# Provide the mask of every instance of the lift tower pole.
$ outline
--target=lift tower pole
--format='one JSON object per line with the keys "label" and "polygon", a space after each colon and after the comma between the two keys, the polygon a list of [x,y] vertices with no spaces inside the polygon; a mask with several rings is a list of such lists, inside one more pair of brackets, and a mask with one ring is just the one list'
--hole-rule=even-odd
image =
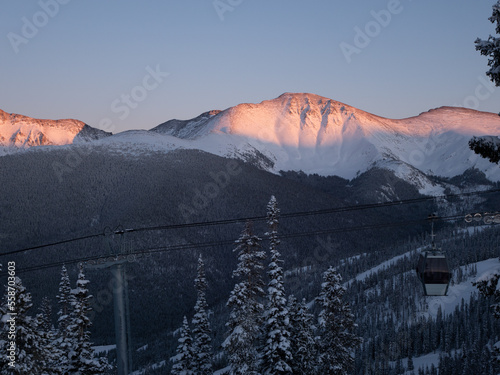
{"label": "lift tower pole", "polygon": [[[96,262],[88,262],[85,266],[90,269],[101,269],[110,268],[112,275],[112,281],[114,308],[114,317],[115,329],[118,375],[128,375],[132,368],[131,355],[130,351],[131,343],[131,336],[129,319],[128,288],[128,284],[126,278],[126,263],[132,260],[125,254],[118,255],[100,259]],[[107,245],[111,245],[109,236],[105,233]],[[124,231],[116,230],[111,234],[117,234],[122,235]]]}

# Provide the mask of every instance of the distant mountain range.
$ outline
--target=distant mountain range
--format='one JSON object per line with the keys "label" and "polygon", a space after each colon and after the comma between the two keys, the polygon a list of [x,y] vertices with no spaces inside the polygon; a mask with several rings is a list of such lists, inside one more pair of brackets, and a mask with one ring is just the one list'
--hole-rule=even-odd
{"label": "distant mountain range", "polygon": [[500,131],[500,117],[495,114],[468,109],[452,107],[442,107],[405,119],[390,119],[374,115],[339,102],[313,94],[285,93],[277,98],[256,104],[241,104],[222,111],[216,110],[204,113],[192,120],[171,120],[161,124],[148,131],[128,131],[113,135],[93,128],[77,120],[38,120],[23,116],[0,112],[0,144],[7,146],[24,147],[68,144],[83,140],[121,150],[125,145],[126,152],[165,151],[176,149],[197,149],[218,155],[238,158],[275,173],[282,171],[297,171],[324,176],[339,176],[346,179],[351,179],[373,168],[380,168],[392,171],[397,177],[409,182],[418,188],[421,193],[437,194],[443,192],[443,187],[430,180],[428,176],[454,177],[473,167],[484,173],[489,180],[500,181],[500,168],[474,154],[467,146],[472,136],[497,135]]}

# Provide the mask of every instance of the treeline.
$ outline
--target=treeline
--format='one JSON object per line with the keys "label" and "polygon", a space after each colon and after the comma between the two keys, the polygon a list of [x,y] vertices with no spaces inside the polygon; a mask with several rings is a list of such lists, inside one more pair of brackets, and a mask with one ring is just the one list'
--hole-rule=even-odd
{"label": "treeline", "polygon": [[[342,300],[346,289],[342,285],[342,278],[334,268],[330,267],[324,274],[320,294],[315,300],[320,313],[315,317],[304,300],[300,302],[292,295],[286,297],[281,255],[278,249],[280,243],[278,233],[279,211],[276,200],[273,196],[269,202],[267,215],[269,246],[269,257],[262,249],[261,238],[254,234],[252,223],[248,221],[233,251],[238,254],[238,264],[232,276],[238,280],[230,294],[226,305],[229,310],[225,339],[221,347],[222,353],[217,356],[219,365],[225,366],[222,373],[242,375],[273,374],[347,374],[354,364],[353,349],[362,342],[353,332],[355,327],[354,318],[349,306]],[[205,293],[207,288],[203,262],[200,256],[198,263],[198,273],[195,282],[198,296],[191,325],[185,316],[181,327],[176,354],[172,359],[171,375],[214,374],[215,349],[212,345]],[[264,262],[267,257],[269,261],[267,268],[267,289],[264,280]]]}
{"label": "treeline", "polygon": [[57,313],[57,326],[53,325],[52,306],[48,298],[44,298],[40,307],[40,313],[33,316],[31,295],[24,286],[21,279],[15,275],[10,278],[5,291],[3,303],[0,307],[0,374],[11,375],[88,375],[111,374],[112,367],[106,357],[95,357],[91,342],[89,329],[91,325],[90,314],[92,310],[88,288],[89,282],[86,278],[81,264],[75,289],[72,289],[66,267],[62,267],[59,291],[57,297],[59,309]]}

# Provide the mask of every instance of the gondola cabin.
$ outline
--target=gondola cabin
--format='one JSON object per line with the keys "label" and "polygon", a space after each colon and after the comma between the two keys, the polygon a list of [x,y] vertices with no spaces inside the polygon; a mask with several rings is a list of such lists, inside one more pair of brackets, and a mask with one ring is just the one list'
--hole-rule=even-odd
{"label": "gondola cabin", "polygon": [[434,250],[423,252],[420,256],[417,268],[417,273],[424,287],[424,294],[427,296],[444,296],[447,294],[448,288],[451,278],[451,274],[445,254],[443,252]]}

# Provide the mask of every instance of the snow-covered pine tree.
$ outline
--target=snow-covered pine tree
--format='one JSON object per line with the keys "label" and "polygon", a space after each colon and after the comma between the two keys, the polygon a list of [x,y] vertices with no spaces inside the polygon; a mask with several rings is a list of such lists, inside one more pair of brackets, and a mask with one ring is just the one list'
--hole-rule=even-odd
{"label": "snow-covered pine tree", "polygon": [[289,320],[287,305],[283,281],[283,270],[281,265],[282,261],[278,248],[280,242],[278,238],[279,210],[276,198],[272,196],[267,207],[267,222],[270,230],[265,234],[269,237],[270,243],[270,253],[271,259],[268,268],[268,274],[269,278],[268,287],[268,300],[264,314],[265,332],[265,344],[263,352],[263,373],[267,375],[284,374],[291,374],[292,370],[290,365],[292,358],[290,343]]}
{"label": "snow-covered pine tree", "polygon": [[259,360],[258,343],[261,333],[263,306],[262,301],[264,295],[262,275],[263,266],[262,262],[265,258],[265,253],[261,249],[260,243],[261,239],[253,234],[252,223],[247,221],[245,228],[240,237],[236,242],[237,246],[233,251],[238,253],[238,265],[232,276],[241,280],[235,286],[230,295],[227,305],[231,310],[227,324],[228,330],[228,336],[222,345],[228,358],[231,375],[254,375],[259,374]]}
{"label": "snow-covered pine tree", "polygon": [[481,136],[477,137],[475,135],[469,142],[469,148],[477,154],[493,163],[498,164],[500,161],[500,138],[493,136]]}
{"label": "snow-covered pine tree", "polygon": [[[475,40],[476,50],[480,51],[481,55],[489,56],[488,65],[491,68],[487,71],[486,75],[490,77],[491,81],[495,83],[496,86],[500,86],[500,38],[494,37],[490,35],[487,40],[483,40],[478,38]],[[492,16],[488,18],[491,23],[496,23],[496,27],[495,29],[497,34],[500,34],[500,1],[496,1],[498,2],[492,6]]]}
{"label": "snow-covered pine tree", "polygon": [[56,297],[58,301],[59,309],[57,313],[58,319],[58,324],[55,341],[55,347],[59,354],[58,367],[64,370],[67,370],[69,365],[68,363],[70,354],[73,346],[73,338],[69,336],[68,328],[74,300],[74,296],[71,292],[71,285],[69,276],[65,265],[63,265],[61,271],[61,277],[59,285],[59,291]]}
{"label": "snow-covered pine tree", "polygon": [[171,372],[172,375],[193,375],[197,374],[194,368],[194,362],[193,341],[187,318],[184,316],[183,320],[183,324],[181,328],[180,334],[180,338],[178,340],[179,344],[177,348],[176,355],[170,359],[174,362]]}
{"label": "snow-covered pine tree", "polygon": [[39,330],[43,346],[47,352],[47,356],[46,360],[47,364],[46,372],[52,375],[64,374],[64,370],[60,365],[60,359],[63,354],[59,348],[56,341],[56,332],[52,322],[52,306],[49,297],[43,297],[40,308],[39,307],[40,313],[36,315],[36,320]]}
{"label": "snow-covered pine tree", "polygon": [[[500,38],[494,37],[490,35],[486,41],[479,38],[475,39],[475,48],[483,55],[488,56],[488,66],[491,68],[485,73],[496,86],[500,86]],[[473,137],[469,142],[469,148],[482,157],[489,160],[490,162],[498,164],[500,161],[500,140],[498,137],[490,136],[482,136],[478,137]],[[492,16],[488,18],[491,23],[497,23],[495,28],[497,36],[500,33],[500,0],[492,6]]]}
{"label": "snow-covered pine tree", "polygon": [[61,271],[61,279],[59,285],[59,293],[57,296],[58,302],[60,309],[58,313],[58,328],[61,334],[61,336],[65,336],[67,332],[66,329],[68,324],[72,303],[73,299],[73,295],[71,293],[71,286],[67,268],[63,264]]}
{"label": "snow-covered pine tree", "polygon": [[317,303],[322,309],[319,315],[319,323],[320,337],[319,344],[320,348],[318,373],[326,375],[345,375],[352,366],[354,362],[353,356],[355,347],[361,343],[361,340],[352,332],[355,327],[354,317],[348,304],[342,301],[343,296],[346,290],[341,284],[342,278],[332,266],[324,274],[324,280],[320,294],[317,298]]}
{"label": "snow-covered pine tree", "polygon": [[[2,359],[0,362],[0,374],[5,375],[53,375],[47,371],[49,367],[48,359],[51,354],[43,344],[42,335],[35,319],[27,314],[33,305],[30,294],[23,285],[21,279],[16,276],[15,281],[10,290],[6,287],[5,299],[2,310],[6,313],[2,316],[1,326],[2,336],[8,338],[10,328],[15,326],[15,339],[9,341],[15,342],[15,362],[12,362],[13,366],[10,365],[8,360],[8,345],[3,345],[0,349],[0,355]],[[15,304],[13,309],[9,309],[8,300],[9,292],[15,296]],[[8,313],[16,313],[12,316]],[[11,325],[11,321],[16,323]]]}
{"label": "snow-covered pine tree", "polygon": [[49,298],[47,297],[43,297],[41,303],[39,310],[41,312],[37,315],[38,325],[46,332],[53,331],[54,329],[52,322],[52,306]]}
{"label": "snow-covered pine tree", "polygon": [[194,356],[193,361],[195,374],[204,375],[212,374],[212,356],[211,331],[208,316],[208,305],[206,299],[206,294],[207,284],[204,263],[200,254],[198,261],[197,276],[195,280],[195,285],[197,292],[197,301],[194,308],[194,315],[192,320],[193,330],[193,346]]}
{"label": "snow-covered pine tree", "polygon": [[89,330],[92,324],[89,317],[91,310],[91,295],[89,295],[88,286],[89,281],[85,277],[83,264],[80,264],[78,277],[75,289],[70,292],[73,296],[71,314],[66,328],[73,345],[69,353],[68,366],[69,373],[77,375],[86,375],[103,374],[109,367],[106,359],[102,357],[95,359],[90,338],[90,334]]}
{"label": "snow-covered pine tree", "polygon": [[291,295],[288,300],[288,307],[290,319],[291,346],[292,358],[291,366],[293,375],[313,375],[317,374],[317,362],[318,350],[314,335],[315,327],[313,321],[314,318],[307,306],[304,299],[300,304],[295,297]]}
{"label": "snow-covered pine tree", "polygon": [[[495,302],[491,306],[493,310],[493,315],[496,319],[500,319],[500,274],[495,272],[483,275],[472,284],[476,286],[481,294],[486,297],[493,297]],[[500,364],[500,349],[497,345],[492,348],[492,354],[493,360],[496,364]]]}

